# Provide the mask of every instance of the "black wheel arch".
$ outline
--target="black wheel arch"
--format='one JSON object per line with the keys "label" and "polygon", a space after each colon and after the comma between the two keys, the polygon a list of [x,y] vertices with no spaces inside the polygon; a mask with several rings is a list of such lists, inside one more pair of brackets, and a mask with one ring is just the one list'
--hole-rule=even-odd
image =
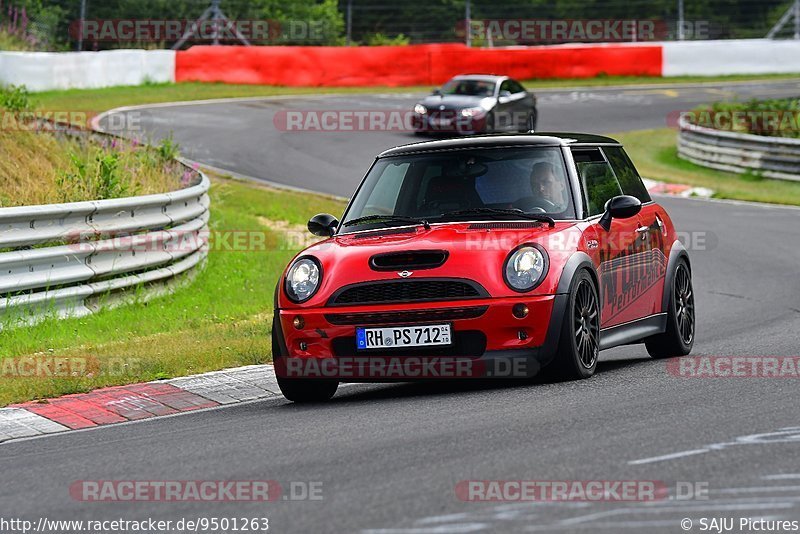
{"label": "black wheel arch", "polygon": [[691,264],[688,253],[685,247],[677,238],[672,245],[666,268],[665,275],[664,288],[662,300],[662,313],[669,312],[669,304],[672,293],[670,289],[673,285],[675,275],[679,261],[683,259],[686,263],[691,276]]}

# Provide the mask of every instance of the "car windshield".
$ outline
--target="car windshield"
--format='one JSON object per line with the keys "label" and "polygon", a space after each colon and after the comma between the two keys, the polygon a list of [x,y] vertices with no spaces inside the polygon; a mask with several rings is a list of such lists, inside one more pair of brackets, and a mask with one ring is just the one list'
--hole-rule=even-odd
{"label": "car windshield", "polygon": [[555,219],[574,219],[575,211],[563,157],[559,147],[527,147],[523,148],[490,148],[449,151],[432,154],[404,155],[379,159],[368,174],[345,214],[344,224],[348,231],[413,224],[413,219],[431,223],[473,220],[504,220],[525,218],[517,210],[529,214],[546,215]]}
{"label": "car windshield", "polygon": [[493,96],[496,83],[492,81],[464,79],[454,79],[444,84],[440,90],[443,95],[459,95],[489,97]]}

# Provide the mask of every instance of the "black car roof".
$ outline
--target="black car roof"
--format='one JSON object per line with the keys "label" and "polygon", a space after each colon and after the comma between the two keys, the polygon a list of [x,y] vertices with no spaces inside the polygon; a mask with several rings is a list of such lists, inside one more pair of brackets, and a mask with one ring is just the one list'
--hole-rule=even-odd
{"label": "black car roof", "polygon": [[557,146],[592,145],[621,145],[618,141],[612,138],[599,135],[580,133],[549,132],[541,133],[528,133],[472,136],[468,137],[426,141],[399,146],[385,151],[379,154],[378,158],[444,150],[453,150],[465,148],[485,148],[519,146]]}

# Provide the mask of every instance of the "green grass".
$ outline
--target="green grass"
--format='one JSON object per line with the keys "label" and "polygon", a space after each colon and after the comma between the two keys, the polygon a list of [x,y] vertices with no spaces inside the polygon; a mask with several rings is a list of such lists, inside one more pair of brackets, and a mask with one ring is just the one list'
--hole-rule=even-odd
{"label": "green grass", "polygon": [[274,289],[280,273],[296,250],[280,233],[265,225],[266,219],[302,226],[316,212],[342,213],[345,204],[320,196],[278,190],[224,179],[215,179],[212,188],[212,231],[230,231],[266,233],[266,246],[256,246],[233,251],[212,248],[207,264],[190,285],[167,296],[105,311],[82,318],[50,320],[32,327],[0,331],[0,372],[11,357],[16,364],[22,358],[63,358],[94,362],[86,367],[96,372],[74,377],[11,377],[8,372],[1,375],[0,405],[85,391],[104,386],[125,384],[202,372],[235,366],[267,362],[271,360],[270,331]]}
{"label": "green grass", "polygon": [[[349,88],[327,87],[293,87],[190,82],[172,84],[148,84],[141,86],[128,86],[97,89],[76,89],[36,93],[34,97],[41,109],[99,112],[122,106],[223,98],[342,93],[431,92],[432,86],[388,87],[363,87]],[[551,80],[545,79],[523,81],[524,85],[532,90],[571,87],[599,87],[621,85],[649,85],[711,82],[794,79],[799,75],[775,75],[703,77],[689,76],[671,78],[602,76],[601,77]]]}
{"label": "green grass", "polygon": [[677,130],[661,129],[635,131],[610,135],[624,144],[628,153],[642,176],[659,181],[685,184],[709,188],[715,191],[715,198],[721,198],[792,205],[800,205],[800,182],[795,182],[762,178],[749,174],[736,174],[706,168],[678,158],[676,144]]}

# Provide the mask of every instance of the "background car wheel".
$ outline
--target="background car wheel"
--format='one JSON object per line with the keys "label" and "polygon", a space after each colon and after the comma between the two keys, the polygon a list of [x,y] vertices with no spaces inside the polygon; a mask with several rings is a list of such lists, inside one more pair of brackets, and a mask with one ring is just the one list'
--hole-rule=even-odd
{"label": "background car wheel", "polygon": [[495,122],[495,118],[494,113],[489,113],[486,118],[485,122],[484,133],[495,133],[495,129],[496,127]]}
{"label": "background car wheel", "polygon": [[296,403],[301,403],[322,402],[330,400],[334,395],[338,388],[338,382],[330,380],[310,379],[291,379],[278,377],[277,381],[280,389],[285,398]]}
{"label": "background car wheel", "polygon": [[691,272],[687,262],[681,258],[677,266],[672,285],[667,313],[667,327],[664,333],[647,338],[645,342],[648,353],[654,358],[662,358],[688,355],[692,349],[695,335],[695,315],[694,296],[691,278]]}
{"label": "background car wheel", "polygon": [[283,335],[276,317],[273,317],[272,346],[273,362],[276,368],[278,385],[284,397],[293,402],[299,403],[316,402],[323,402],[332,398],[338,389],[338,381],[332,380],[314,379],[292,378],[281,377],[280,373],[285,373],[286,369],[281,361],[285,356],[281,347],[282,343],[278,336]]}
{"label": "background car wheel", "polygon": [[525,123],[519,133],[525,133],[537,130],[536,129],[537,119],[536,112],[531,112],[527,117]]}
{"label": "background car wheel", "polygon": [[552,377],[559,380],[577,380],[591,377],[595,372],[599,354],[600,314],[599,298],[596,285],[590,274],[585,269],[577,272],[571,286],[567,308],[563,320],[561,333],[555,360],[547,367]]}

